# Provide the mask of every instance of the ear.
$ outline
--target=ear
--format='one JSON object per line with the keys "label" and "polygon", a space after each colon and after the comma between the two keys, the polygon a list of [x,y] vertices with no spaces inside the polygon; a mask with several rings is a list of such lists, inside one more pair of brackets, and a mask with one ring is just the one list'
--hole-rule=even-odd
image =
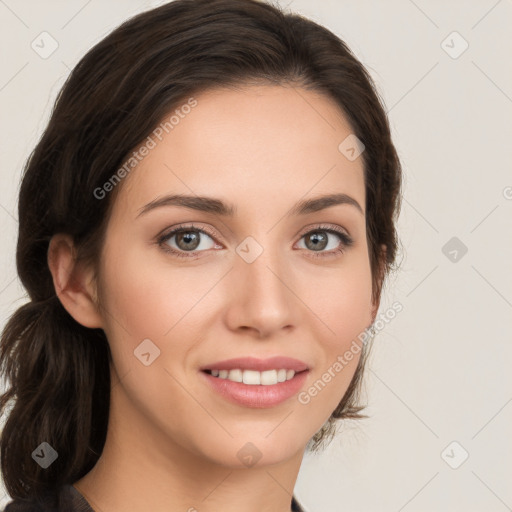
{"label": "ear", "polygon": [[92,269],[88,269],[76,262],[76,251],[71,236],[63,234],[57,234],[52,237],[49,245],[47,257],[49,268],[51,272],[56,293],[63,306],[74,319],[83,326],[90,328],[103,328],[102,318],[99,312],[97,297],[96,283],[94,282]]}
{"label": "ear", "polygon": [[383,244],[381,246],[381,252],[379,258],[378,283],[378,292],[376,300],[372,301],[371,314],[371,323],[370,325],[374,323],[380,305],[381,297],[381,293],[382,285],[384,278],[384,274],[386,258],[387,246]]}

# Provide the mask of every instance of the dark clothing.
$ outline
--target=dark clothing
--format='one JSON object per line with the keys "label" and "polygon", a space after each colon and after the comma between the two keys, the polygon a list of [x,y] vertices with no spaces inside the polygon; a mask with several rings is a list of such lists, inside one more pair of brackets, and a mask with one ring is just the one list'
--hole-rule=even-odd
{"label": "dark clothing", "polygon": [[[54,506],[48,498],[44,504],[40,505],[30,501],[15,500],[8,503],[2,512],[95,512],[85,498],[76,488],[71,485],[64,485],[61,489],[55,502]],[[292,512],[305,512],[293,496],[292,501]]]}

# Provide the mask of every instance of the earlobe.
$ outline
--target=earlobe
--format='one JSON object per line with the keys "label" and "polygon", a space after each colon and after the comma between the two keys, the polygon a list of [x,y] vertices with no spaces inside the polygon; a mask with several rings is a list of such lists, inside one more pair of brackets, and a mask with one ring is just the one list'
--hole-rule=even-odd
{"label": "earlobe", "polygon": [[48,265],[51,272],[56,293],[63,306],[74,319],[83,326],[90,328],[103,328],[102,320],[96,300],[97,295],[91,269],[86,268],[76,262],[76,252],[71,236],[63,234],[58,234],[53,236],[50,242],[47,257]]}

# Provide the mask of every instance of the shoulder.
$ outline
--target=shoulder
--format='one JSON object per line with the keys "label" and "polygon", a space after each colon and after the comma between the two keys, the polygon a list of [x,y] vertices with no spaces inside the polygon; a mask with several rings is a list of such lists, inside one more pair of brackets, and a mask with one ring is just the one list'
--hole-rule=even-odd
{"label": "shoulder", "polygon": [[30,500],[15,499],[6,505],[2,512],[95,512],[82,495],[72,485],[66,484],[61,487],[56,494],[47,494],[43,499],[38,502],[34,499]]}

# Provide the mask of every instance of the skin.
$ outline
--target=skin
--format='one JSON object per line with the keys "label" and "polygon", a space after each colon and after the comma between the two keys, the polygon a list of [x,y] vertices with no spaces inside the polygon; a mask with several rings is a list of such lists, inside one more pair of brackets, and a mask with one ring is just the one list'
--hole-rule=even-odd
{"label": "skin", "polygon": [[[350,162],[337,147],[352,131],[334,102],[320,93],[274,85],[251,86],[238,90],[212,89],[196,97],[198,105],[167,134],[123,181],[110,218],[97,281],[90,270],[75,263],[71,239],[61,234],[52,237],[48,260],[60,300],[75,320],[88,327],[101,327],[107,335],[113,358],[110,421],[104,450],[94,469],[73,484],[98,512],[162,511],[287,512],[308,439],[323,425],[344,395],[356,368],[359,354],[305,406],[295,396],[272,408],[248,408],[228,402],[206,386],[199,377],[200,365],[240,356],[269,357],[281,354],[305,361],[311,368],[302,390],[309,388],[350,346],[351,342],[374,320],[378,305],[371,302],[371,275],[365,225],[365,192],[362,157]],[[172,193],[213,196],[238,207],[233,219],[177,206],[159,207],[137,218],[140,208],[157,198]],[[179,258],[166,252],[155,241],[158,234],[179,224],[193,222],[196,228],[211,228],[216,237],[202,234],[196,258]],[[346,203],[302,216],[284,216],[298,200],[340,192],[352,196],[361,206],[363,213]],[[355,242],[341,254],[333,252],[344,243],[334,234],[328,234],[329,245],[316,251],[306,246],[307,234],[322,224],[344,229]],[[249,235],[265,249],[250,265],[234,250]],[[160,349],[160,356],[146,367],[133,353],[143,339],[149,339]],[[256,465],[247,468],[236,455],[247,442],[252,442],[263,455]],[[180,251],[176,236],[165,243]]]}

